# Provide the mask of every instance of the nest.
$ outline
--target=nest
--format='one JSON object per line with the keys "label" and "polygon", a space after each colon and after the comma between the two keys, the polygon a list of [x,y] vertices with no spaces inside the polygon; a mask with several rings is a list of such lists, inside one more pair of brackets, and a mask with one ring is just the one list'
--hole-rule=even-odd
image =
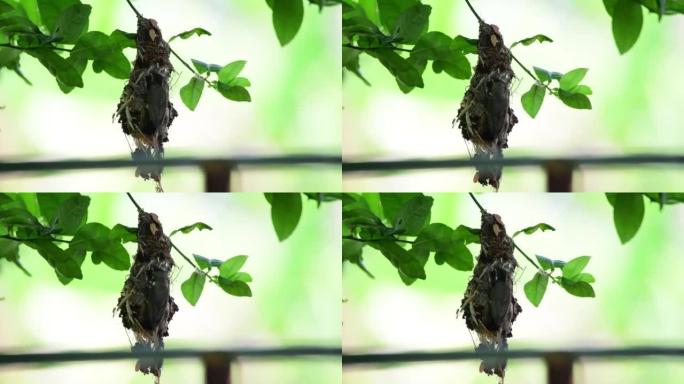
{"label": "nest", "polygon": [[[513,256],[514,245],[512,240],[506,233],[505,227],[500,217],[495,214],[483,213],[481,221],[481,250],[473,274],[469,282],[459,310],[466,322],[468,329],[476,332],[480,344],[475,348],[479,352],[502,352],[508,349],[507,339],[512,337],[512,324],[522,310],[513,294],[513,276],[517,263]],[[507,360],[500,358],[488,358],[482,360],[480,371],[489,375],[494,374],[504,379]]]}
{"label": "nest", "polygon": [[[497,26],[481,22],[479,27],[478,50],[478,62],[468,88],[461,103],[456,120],[465,140],[470,141],[473,145],[475,154],[472,159],[479,160],[493,160],[503,158],[503,149],[508,147],[508,135],[518,120],[510,106],[511,82],[515,75],[511,67],[511,54],[504,44],[503,38]],[[502,171],[501,166],[484,164],[478,166],[473,182],[478,182],[483,185],[490,185],[498,190]]]}
{"label": "nest", "polygon": [[[161,160],[164,156],[163,143],[168,141],[168,130],[174,119],[178,114],[169,98],[169,77],[173,71],[173,67],[169,60],[170,48],[167,42],[163,40],[158,24],[155,20],[139,17],[136,37],[137,53],[133,68],[124,89],[115,115],[118,119],[124,133],[128,136],[132,137],[136,147],[131,155],[134,160]],[[154,179],[157,184],[157,190],[161,191],[162,166],[141,166],[136,169],[136,175],[146,179]]]}
{"label": "nest", "polygon": [[[116,307],[124,327],[134,333],[136,343],[132,346],[131,351],[162,351],[164,347],[163,337],[168,336],[168,325],[178,308],[170,294],[170,275],[174,262],[170,255],[170,241],[164,233],[158,218],[154,213],[148,213],[140,211],[138,219],[138,247],[134,263],[126,280]],[[155,382],[158,382],[163,362],[162,358],[141,358],[136,365],[136,371],[140,371],[145,374],[152,373],[155,377]]]}

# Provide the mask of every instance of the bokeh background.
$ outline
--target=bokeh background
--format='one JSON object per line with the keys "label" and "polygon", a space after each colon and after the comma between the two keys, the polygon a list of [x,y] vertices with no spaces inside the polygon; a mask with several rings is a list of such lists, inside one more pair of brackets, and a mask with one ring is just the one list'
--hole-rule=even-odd
{"label": "bokeh background", "polygon": [[[516,236],[516,243],[530,255],[538,254],[565,261],[584,254],[592,257],[586,270],[596,277],[595,298],[580,298],[570,295],[556,285],[550,284],[539,307],[535,308],[524,295],[523,286],[535,273],[534,268],[516,253],[522,268],[517,272],[515,294],[523,309],[513,326],[513,338],[508,340],[512,349],[530,348],[619,347],[639,345],[681,346],[684,340],[681,327],[684,317],[684,285],[680,282],[683,265],[680,237],[684,218],[684,206],[667,206],[660,212],[657,204],[647,203],[645,218],[637,235],[625,245],[621,245],[613,224],[612,209],[603,194],[479,194],[478,199],[487,210],[501,216],[509,233],[543,221],[556,227],[556,231]],[[464,321],[456,316],[470,274],[457,271],[446,265],[438,266],[431,259],[426,266],[427,279],[408,287],[402,283],[396,271],[381,254],[367,247],[363,251],[366,265],[376,278],[371,279],[355,266],[346,264],[343,273],[343,348],[346,353],[364,351],[399,351],[472,350],[473,342]],[[342,382],[358,384],[383,383],[495,383],[497,379],[478,373],[479,361],[399,364],[383,368],[362,366],[345,368]],[[678,383],[684,372],[682,359],[643,358],[636,360],[583,360],[575,365],[575,382],[608,384],[651,383]],[[461,224],[479,228],[480,212],[466,194],[433,194],[432,222],[441,222],[453,227]],[[545,383],[545,366],[541,360],[513,360],[508,363],[506,383]],[[469,246],[476,256],[479,252],[479,246]]]}
{"label": "bokeh background", "polygon": [[[519,98],[532,86],[532,81],[515,62],[513,68],[519,78],[513,83],[512,106],[519,120],[510,136],[506,156],[569,156],[647,153],[664,154],[680,153],[684,143],[684,131],[679,117],[681,86],[684,76],[681,71],[681,53],[684,48],[684,16],[664,17],[659,23],[656,15],[645,14],[643,30],[635,46],[625,56],[620,56],[613,40],[610,18],[601,1],[527,0],[488,1],[472,0],[473,5],[485,21],[498,25],[507,44],[540,33],[552,38],[555,42],[515,47],[514,53],[529,69],[535,66],[564,73],[579,67],[590,68],[584,82],[593,89],[593,110],[573,110],[548,94],[536,119],[531,119],[522,108]],[[429,68],[424,75],[425,87],[404,95],[398,88],[394,79],[377,60],[362,55],[361,71],[373,86],[368,87],[352,74],[347,73],[343,81],[343,156],[345,161],[374,159],[439,158],[467,158],[468,152],[459,130],[450,128],[469,81],[454,79],[445,74],[436,75]],[[575,173],[575,189],[582,191],[630,191],[647,189],[651,191],[677,191],[684,188],[684,170],[673,166],[646,166],[636,167],[585,168]],[[419,184],[422,191],[485,190],[472,182],[474,169],[450,170],[416,171],[381,174],[345,174],[344,188],[352,191],[403,190]],[[422,0],[432,6],[429,30],[476,38],[478,27],[476,19],[462,0]],[[544,191],[545,179],[542,170],[538,168],[505,168],[501,191]],[[477,60],[470,57],[471,65]]]}
{"label": "bokeh background", "polygon": [[[264,1],[203,0],[199,1],[170,0],[166,1],[138,0],[133,3],[143,15],[157,19],[165,38],[195,27],[203,27],[214,35],[173,40],[171,47],[189,63],[191,58],[224,65],[235,60],[247,60],[243,75],[251,80],[252,103],[231,102],[212,89],[206,89],[196,110],[192,113],[180,100],[179,91],[192,76],[189,70],[172,57],[177,74],[172,78],[172,101],[180,114],[170,129],[170,141],[166,146],[166,157],[191,156],[202,157],[259,156],[301,153],[339,155],[341,139],[340,107],[341,103],[340,82],[341,54],[339,47],[341,20],[339,6],[327,7],[322,11],[306,2],[304,19],[300,31],[288,46],[280,47],[273,28],[271,10]],[[21,161],[36,160],[127,158],[129,147],[119,125],[111,121],[125,82],[102,74],[95,74],[89,66],[84,75],[84,87],[64,96],[48,72],[34,58],[22,55],[22,70],[35,85],[29,87],[11,71],[0,71],[0,120],[0,159]],[[31,174],[1,174],[0,184],[5,191],[62,191],[67,184],[72,191],[153,191],[153,183],[133,177],[133,169]],[[245,168],[234,173],[233,189],[239,191],[263,191],[340,190],[340,168],[332,166],[302,166],[281,168]],[[92,6],[90,29],[109,33],[116,29],[135,32],[137,19],[124,0],[83,0]],[[204,178],[198,168],[169,168],[163,174],[163,185],[167,191],[202,191]],[[133,61],[136,51],[128,48],[124,53]]]}
{"label": "bokeh background", "polygon": [[[183,297],[179,286],[192,273],[192,268],[174,252],[178,267],[173,276],[172,292],[179,309],[170,325],[170,335],[166,340],[167,348],[213,348],[220,349],[298,345],[340,346],[341,293],[340,276],[340,203],[324,203],[318,209],[314,201],[305,201],[301,221],[291,237],[279,244],[270,220],[270,207],[262,194],[133,194],[144,210],[157,213],[167,232],[199,220],[209,224],[214,230],[174,235],[173,241],[186,254],[196,253],[211,258],[225,259],[242,253],[249,256],[243,270],[251,274],[253,298],[240,298],[228,295],[217,286],[207,283],[198,304],[193,308]],[[4,262],[0,267],[0,326],[0,348],[3,352],[85,350],[126,350],[130,345],[119,318],[111,315],[128,272],[112,270],[103,265],[93,265],[87,258],[83,268],[84,279],[62,287],[47,263],[36,252],[21,246],[21,261],[34,277],[27,277],[13,265]],[[151,383],[154,379],[134,371],[134,361],[77,363],[36,366],[0,366],[0,383]],[[341,370],[339,357],[288,360],[242,361],[232,367],[235,383],[338,383]],[[112,226],[117,223],[132,226],[137,225],[137,211],[124,194],[91,194],[90,220]],[[167,360],[164,364],[162,383],[198,383],[203,381],[203,367],[199,360]],[[135,245],[125,244],[133,256]]]}

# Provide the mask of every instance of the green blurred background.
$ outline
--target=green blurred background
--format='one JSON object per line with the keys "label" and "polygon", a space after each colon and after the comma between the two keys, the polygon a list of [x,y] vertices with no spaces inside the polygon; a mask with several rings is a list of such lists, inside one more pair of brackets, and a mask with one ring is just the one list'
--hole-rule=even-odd
{"label": "green blurred background", "polygon": [[[555,42],[515,47],[514,54],[529,68],[536,66],[561,72],[580,67],[590,68],[584,82],[593,89],[593,110],[573,110],[548,94],[536,119],[531,119],[522,108],[519,98],[532,86],[532,80],[514,63],[513,68],[519,78],[513,82],[512,106],[519,120],[510,136],[506,156],[569,156],[647,153],[664,154],[680,154],[684,143],[684,131],[681,117],[682,51],[684,47],[684,17],[664,17],[660,23],[655,15],[645,15],[643,30],[635,46],[625,56],[620,56],[613,40],[610,19],[601,1],[529,0],[486,1],[472,0],[473,5],[484,20],[499,26],[506,44],[540,33],[550,36]],[[424,74],[425,87],[404,95],[398,88],[394,79],[378,61],[362,54],[361,71],[373,86],[368,87],[352,74],[347,73],[343,82],[343,156],[346,161],[366,159],[443,158],[467,158],[468,152],[459,130],[450,128],[469,81],[454,79],[445,74],[436,75],[428,68]],[[575,173],[575,189],[582,191],[678,191],[684,188],[684,170],[673,166],[585,168]],[[417,185],[424,191],[484,190],[472,181],[474,169],[416,171],[386,174],[346,174],[344,188],[351,191],[402,191]],[[462,0],[422,0],[432,6],[429,30],[440,31],[452,36],[477,37],[477,21]],[[541,168],[509,168],[504,170],[501,191],[544,191],[545,179]]]}
{"label": "green blurred background", "polygon": [[[188,62],[193,58],[222,65],[237,60],[248,60],[242,75],[250,79],[252,103],[238,103],[227,100],[214,90],[206,88],[198,108],[193,113],[181,102],[178,92],[192,76],[189,70],[172,58],[177,73],[172,79],[172,100],[179,114],[170,130],[170,141],[166,146],[166,157],[191,156],[259,156],[304,153],[339,155],[341,140],[339,110],[341,104],[340,77],[341,57],[339,45],[341,23],[340,7],[327,7],[321,12],[314,5],[306,5],[303,23],[295,39],[286,47],[280,47],[272,25],[271,12],[265,1],[202,0],[198,1],[171,0],[165,1],[138,0],[133,2],[143,15],[157,19],[165,38],[195,27],[203,27],[214,35],[172,41],[172,48]],[[125,82],[102,74],[95,74],[89,66],[84,75],[85,87],[64,96],[48,72],[34,58],[22,55],[22,70],[35,85],[29,87],[11,71],[0,71],[0,117],[0,159],[35,160],[126,158],[129,148],[119,125],[111,121]],[[153,191],[153,185],[133,176],[133,169],[17,175],[0,174],[0,184],[4,190],[42,191],[71,189],[81,191]],[[234,174],[233,189],[240,191],[263,191],[340,190],[340,167],[305,167],[242,169]],[[99,30],[108,34],[115,29],[135,32],[136,17],[124,0],[83,0],[92,7],[89,30]],[[202,173],[196,168],[169,168],[164,173],[163,184],[167,191],[202,191]],[[135,57],[135,50],[124,51],[131,60]],[[29,5],[36,0],[22,0]]]}
{"label": "green blurred background", "polygon": [[[158,215],[168,235],[173,229],[199,221],[209,224],[214,230],[175,235],[172,240],[186,254],[196,253],[210,258],[225,259],[240,254],[249,255],[243,270],[253,275],[253,298],[232,297],[216,286],[207,284],[197,305],[193,308],[182,296],[179,285],[192,273],[192,268],[174,252],[178,266],[173,275],[172,294],[180,308],[170,325],[170,335],[166,340],[166,348],[215,348],[266,347],[298,345],[340,346],[341,293],[340,278],[340,203],[324,203],[318,209],[314,201],[305,202],[301,221],[290,238],[279,244],[270,220],[270,207],[262,194],[134,194],[135,198],[144,209]],[[129,347],[127,335],[118,317],[111,316],[127,273],[86,261],[83,268],[84,279],[62,287],[48,264],[32,250],[21,246],[22,262],[34,277],[27,277],[13,265],[4,262],[0,267],[0,313],[0,350],[6,353],[14,351],[124,350]],[[152,377],[135,372],[133,360],[101,363],[74,363],[32,367],[0,366],[0,383],[152,383]],[[233,377],[236,383],[307,383],[340,382],[340,359],[307,359],[255,362],[247,360],[234,365]],[[117,223],[137,226],[137,211],[124,194],[91,194],[90,221],[101,222],[110,227]],[[201,383],[204,374],[202,364],[196,360],[166,360],[161,383]],[[127,243],[131,256],[136,248]]]}
{"label": "green blurred background", "polygon": [[[661,213],[657,204],[647,204],[645,218],[637,235],[627,245],[621,245],[613,224],[612,210],[604,194],[508,194],[479,194],[478,199],[488,211],[501,216],[509,233],[543,221],[556,227],[556,231],[516,237],[516,243],[529,255],[539,254],[554,259],[568,260],[585,254],[592,257],[586,270],[596,276],[596,298],[580,298],[570,295],[556,285],[549,284],[545,296],[538,309],[528,302],[523,292],[523,286],[535,273],[534,267],[516,253],[522,268],[517,272],[515,294],[523,309],[513,326],[513,337],[508,341],[511,349],[530,348],[618,347],[634,345],[681,346],[684,342],[682,331],[684,290],[681,275],[684,265],[681,248],[681,229],[684,224],[684,206],[666,206]],[[395,268],[378,252],[364,247],[366,265],[376,278],[371,279],[355,266],[346,265],[343,272],[343,349],[347,354],[353,351],[470,350],[474,344],[464,321],[456,316],[470,274],[429,261],[426,267],[427,281],[419,280],[408,288],[402,283]],[[478,361],[400,364],[384,368],[345,367],[343,382],[359,384],[374,383],[494,383],[497,379],[478,373]],[[576,364],[575,383],[679,383],[684,372],[683,360],[644,358],[637,360],[582,360]],[[430,222],[441,222],[453,227],[462,224],[473,227],[480,226],[480,212],[466,194],[432,194],[435,199]],[[506,383],[545,383],[545,366],[541,360],[515,360],[508,363]],[[469,246],[474,255],[479,254],[479,246]]]}

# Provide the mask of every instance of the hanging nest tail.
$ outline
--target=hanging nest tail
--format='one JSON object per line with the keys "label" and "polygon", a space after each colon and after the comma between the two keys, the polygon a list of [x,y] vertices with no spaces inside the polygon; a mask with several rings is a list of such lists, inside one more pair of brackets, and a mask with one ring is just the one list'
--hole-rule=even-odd
{"label": "hanging nest tail", "polygon": [[[476,333],[479,341],[476,351],[481,352],[504,352],[508,350],[507,338],[512,337],[512,324],[522,310],[513,294],[513,273],[518,264],[513,256],[514,245],[512,240],[506,233],[505,227],[499,215],[483,212],[481,220],[481,250],[471,278],[469,282],[459,310],[466,322],[467,327]],[[503,383],[507,360],[499,358],[488,358],[481,361],[480,372],[498,375]]]}
{"label": "hanging nest tail", "polygon": [[[132,137],[136,148],[132,153],[132,159],[137,160],[153,159],[158,160],[164,159],[164,152],[163,143],[168,141],[168,130],[177,113],[169,99],[169,80],[173,67],[169,60],[170,48],[167,42],[163,40],[159,26],[155,20],[138,17],[138,24],[136,37],[137,53],[134,65],[117,107],[116,115],[124,133]],[[147,180],[151,178],[157,182],[157,190],[161,192],[161,166],[152,167],[138,167],[135,175]]]}
{"label": "hanging nest tail", "polygon": [[[509,105],[511,82],[515,75],[511,67],[511,55],[497,26],[480,22],[478,44],[478,61],[474,74],[466,91],[457,115],[458,124],[464,138],[473,144],[475,153],[472,159],[479,160],[493,160],[503,158],[503,149],[508,147],[508,135],[518,120]],[[479,165],[473,181],[485,185],[490,185],[498,190],[500,183],[502,167],[491,165]]]}
{"label": "hanging nest tail", "polygon": [[[134,263],[126,280],[116,307],[124,327],[134,332],[135,342],[131,349],[133,352],[140,351],[163,352],[164,344],[163,338],[168,335],[168,325],[178,308],[170,294],[170,275],[174,262],[170,255],[170,241],[164,233],[158,218],[154,213],[148,213],[140,211],[138,219],[138,247]],[[158,383],[163,362],[162,358],[140,358],[136,364],[136,371],[140,371],[145,374],[152,373],[155,377],[155,382]]]}

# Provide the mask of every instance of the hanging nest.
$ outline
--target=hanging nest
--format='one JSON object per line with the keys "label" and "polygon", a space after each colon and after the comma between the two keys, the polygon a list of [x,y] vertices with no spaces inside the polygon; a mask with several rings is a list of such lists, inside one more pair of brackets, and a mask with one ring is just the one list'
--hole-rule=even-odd
{"label": "hanging nest", "polygon": [[[150,351],[159,352],[163,350],[164,344],[163,338],[168,335],[168,325],[178,308],[170,294],[170,276],[174,263],[170,255],[170,240],[164,233],[160,222],[156,214],[140,211],[138,219],[138,247],[134,263],[126,280],[116,307],[124,327],[132,331],[135,337],[135,343],[131,348],[132,352],[143,351]],[[136,371],[140,371],[145,374],[152,373],[158,383],[163,362],[162,358],[140,358],[136,364]]]}
{"label": "hanging nest", "polygon": [[[160,160],[164,158],[164,152],[163,143],[168,141],[168,130],[174,119],[178,114],[169,98],[169,80],[173,67],[169,60],[170,48],[167,42],[163,40],[159,26],[154,19],[147,19],[139,16],[136,38],[137,48],[137,53],[133,68],[124,89],[115,115],[118,119],[125,134],[132,137],[136,147],[132,154],[133,160]],[[161,166],[143,166],[136,168],[136,175],[146,179],[154,179],[157,184],[157,190],[161,192]]]}
{"label": "hanging nest", "polygon": [[[507,338],[512,337],[512,324],[522,310],[513,294],[513,276],[517,263],[513,256],[514,245],[512,240],[506,233],[505,227],[499,215],[483,212],[481,220],[481,250],[471,278],[469,282],[459,310],[466,322],[467,328],[476,332],[479,343],[475,351],[482,352],[504,352],[508,349]],[[480,371],[489,375],[496,374],[503,382],[507,360],[500,358],[489,358],[481,360]]]}
{"label": "hanging nest", "polygon": [[[495,160],[503,158],[503,149],[508,147],[507,140],[510,132],[518,120],[510,106],[511,82],[515,75],[511,67],[511,55],[497,26],[480,22],[478,44],[478,62],[468,88],[461,103],[456,120],[465,140],[470,141],[474,148],[473,160]],[[490,185],[498,190],[502,172],[501,165],[477,165],[474,181],[486,186]]]}

